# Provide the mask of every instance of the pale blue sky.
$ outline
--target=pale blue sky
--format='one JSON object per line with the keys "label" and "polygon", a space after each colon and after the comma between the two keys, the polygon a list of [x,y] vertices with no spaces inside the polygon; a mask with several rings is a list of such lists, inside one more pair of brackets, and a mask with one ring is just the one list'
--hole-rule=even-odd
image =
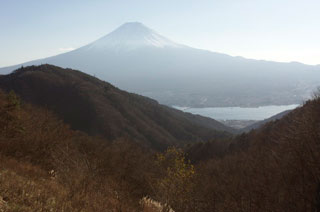
{"label": "pale blue sky", "polygon": [[103,36],[125,22],[134,21],[139,21],[174,41],[194,47],[239,56],[250,58],[280,61],[297,61],[309,64],[320,64],[320,0],[125,0],[0,0],[0,67],[20,63],[61,53],[72,48],[77,48],[89,43]]}

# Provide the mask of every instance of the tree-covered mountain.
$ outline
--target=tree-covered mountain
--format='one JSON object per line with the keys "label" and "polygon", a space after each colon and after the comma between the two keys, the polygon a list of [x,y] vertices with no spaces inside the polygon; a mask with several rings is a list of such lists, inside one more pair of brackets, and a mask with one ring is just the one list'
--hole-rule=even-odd
{"label": "tree-covered mountain", "polygon": [[101,79],[109,82],[122,89],[156,99],[162,104],[171,105],[198,107],[223,106],[249,106],[299,104],[306,99],[313,89],[320,84],[320,66],[307,65],[295,62],[287,63],[247,59],[240,57],[234,57],[224,54],[193,48],[176,43],[162,36],[153,30],[140,23],[133,22],[124,24],[109,34],[91,43],[75,50],[59,55],[0,69],[0,73],[6,74],[20,67],[30,65],[51,64],[66,68],[71,68],[84,71]]}
{"label": "tree-covered mountain", "polygon": [[[253,130],[249,133],[244,133],[234,138],[223,156],[216,155],[212,149],[218,146],[219,142],[202,143],[192,147],[187,151],[191,153],[190,156],[198,165],[203,181],[203,192],[206,197],[208,202],[213,202],[210,209],[206,211],[288,211],[320,211],[320,205],[320,95],[318,94],[314,99],[306,102],[303,106],[296,109],[284,116],[278,120],[269,122],[264,125],[259,129]],[[214,153],[210,155],[210,150]]]}
{"label": "tree-covered mountain", "polygon": [[163,149],[170,145],[183,145],[191,142],[202,141],[206,141],[213,138],[219,138],[228,137],[233,130],[212,119],[190,114],[159,104],[155,100],[121,90],[108,83],[78,71],[69,69],[65,69],[50,65],[40,65],[21,68],[8,75],[0,76],[0,88],[8,91],[12,90],[21,97],[24,101],[47,108],[53,111],[74,129],[83,131],[91,135],[99,135],[112,140],[120,138],[129,138],[159,149]]}

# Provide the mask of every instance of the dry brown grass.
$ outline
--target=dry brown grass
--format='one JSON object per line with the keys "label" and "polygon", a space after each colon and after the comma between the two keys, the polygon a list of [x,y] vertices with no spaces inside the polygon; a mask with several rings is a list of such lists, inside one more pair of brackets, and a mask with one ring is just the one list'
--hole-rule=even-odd
{"label": "dry brown grass", "polygon": [[0,168],[0,196],[7,201],[0,201],[0,211],[14,212],[53,211],[111,211],[117,211],[117,203],[116,198],[106,195],[108,193],[102,193],[91,190],[87,190],[86,192],[75,183],[72,185],[77,188],[76,192],[68,186],[66,186],[59,182],[59,178],[52,178],[49,173],[45,172],[44,170],[29,163],[20,162],[12,159],[1,157]]}
{"label": "dry brown grass", "polygon": [[6,200],[7,210],[8,212],[29,211],[64,211],[69,208],[68,203],[64,201],[67,191],[54,180],[51,180],[48,175],[43,170],[28,163],[22,163],[15,160],[2,157],[0,165],[0,195]]}

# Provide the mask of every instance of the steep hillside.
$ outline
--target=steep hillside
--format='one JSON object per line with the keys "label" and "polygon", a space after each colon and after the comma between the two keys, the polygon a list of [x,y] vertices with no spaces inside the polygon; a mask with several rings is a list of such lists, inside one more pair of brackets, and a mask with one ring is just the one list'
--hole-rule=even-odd
{"label": "steep hillside", "polygon": [[276,116],[274,117],[275,119],[270,121],[263,124],[259,127],[253,130],[248,133],[244,133],[236,137],[233,141],[230,147],[231,150],[247,149],[253,146],[270,145],[277,144],[295,142],[302,143],[300,144],[311,142],[307,139],[314,139],[320,136],[319,132],[320,114],[320,99],[319,98],[307,101],[303,106],[299,107],[294,110],[289,111],[285,111],[280,114],[280,118]]}
{"label": "steep hillside", "polygon": [[103,139],[89,136],[81,132],[72,130],[48,110],[23,103],[13,92],[6,94],[0,91],[0,211],[103,211],[107,208],[113,211],[142,211],[151,212],[160,210],[154,210],[146,204],[154,203],[153,206],[168,206],[176,212],[212,211],[235,212],[269,211],[282,212],[319,211],[320,207],[320,138],[320,95],[315,99],[298,108],[279,120],[268,123],[261,128],[239,136],[234,139],[214,140],[208,143],[198,143],[189,148],[190,156],[195,158],[193,165],[182,151],[176,148],[168,148],[167,151],[155,153],[131,140],[119,139],[113,142]]}
{"label": "steep hillside", "polygon": [[51,109],[61,118],[74,129],[80,130],[93,135],[100,135],[112,140],[119,138],[127,137],[152,146],[159,149],[175,144],[182,145],[190,142],[201,141],[205,141],[212,138],[219,138],[228,136],[230,134],[222,131],[232,132],[232,129],[225,126],[215,120],[185,113],[159,104],[154,100],[138,95],[125,92],[118,89],[110,84],[88,75],[71,69],[64,69],[50,65],[42,65],[40,66],[34,66],[18,69],[14,73],[0,77],[0,88],[8,91],[13,90],[25,101]]}
{"label": "steep hillside", "polygon": [[18,211],[30,212],[39,211],[105,211],[106,207],[112,211],[139,211],[139,200],[151,189],[146,180],[148,173],[153,169],[152,158],[149,151],[131,140],[118,140],[114,142],[89,136],[84,133],[72,130],[47,109],[37,107],[21,102],[13,92],[6,94],[0,90],[0,211],[9,212]]}
{"label": "steep hillside", "polygon": [[195,162],[232,154],[230,153],[245,151],[253,147],[260,147],[266,145],[272,145],[282,143],[279,141],[290,142],[290,139],[303,143],[305,138],[307,139],[311,134],[315,137],[320,136],[318,133],[320,132],[317,128],[320,122],[319,116],[320,106],[320,98],[308,101],[302,106],[295,109],[282,112],[270,118],[254,124],[250,127],[237,131],[238,135],[230,139],[223,140],[219,139],[218,140],[214,139],[209,142],[203,142],[187,145],[186,150],[192,160]]}
{"label": "steep hillside", "polygon": [[187,149],[190,159],[196,163],[197,171],[201,178],[201,185],[197,185],[197,188],[202,190],[201,193],[206,198],[208,203],[206,211],[228,211],[232,212],[249,211],[275,211],[279,212],[288,211],[320,211],[320,206],[320,94],[313,100],[306,103],[301,107],[294,110],[280,119],[275,121],[269,122],[262,127],[247,133],[242,134],[233,139],[229,145],[229,149],[224,146],[224,152],[216,152],[215,150],[223,144],[219,141],[213,141],[209,143],[201,143],[193,145]]}

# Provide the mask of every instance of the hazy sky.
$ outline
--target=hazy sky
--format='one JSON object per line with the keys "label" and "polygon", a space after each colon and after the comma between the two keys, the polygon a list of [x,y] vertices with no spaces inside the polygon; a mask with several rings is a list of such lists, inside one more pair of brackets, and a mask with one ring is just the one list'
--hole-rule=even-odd
{"label": "hazy sky", "polygon": [[113,30],[123,23],[131,21],[139,21],[174,41],[194,47],[250,58],[280,61],[297,61],[309,64],[320,64],[320,0],[125,0],[0,0],[0,67],[20,63],[61,53],[87,44],[99,38]]}

